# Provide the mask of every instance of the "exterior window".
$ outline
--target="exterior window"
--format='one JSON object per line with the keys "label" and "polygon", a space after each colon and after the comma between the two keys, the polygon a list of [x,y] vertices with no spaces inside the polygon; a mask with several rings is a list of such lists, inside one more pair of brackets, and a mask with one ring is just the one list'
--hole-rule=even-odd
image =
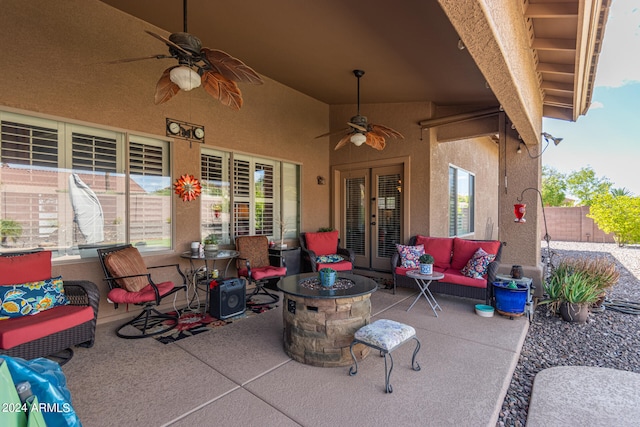
{"label": "exterior window", "polygon": [[469,172],[451,165],[449,168],[449,236],[459,236],[474,233],[474,208],[475,186],[475,176]]}
{"label": "exterior window", "polygon": [[[1,132],[0,149],[0,231],[2,246],[23,249],[42,247],[52,250],[54,259],[97,256],[96,248],[100,246],[130,242],[145,251],[171,248],[172,243],[170,222],[171,210],[168,142],[130,135],[129,142],[123,133],[32,117],[0,111]],[[129,173],[124,169],[127,157],[130,165]]]}
{"label": "exterior window", "polygon": [[233,242],[233,237],[243,235],[264,235],[278,240],[284,230],[285,238],[295,238],[299,230],[299,184],[300,174],[298,165],[273,160],[217,151],[203,148],[201,156],[203,193],[201,204],[201,229],[203,238],[212,233],[218,237],[218,242],[224,244]]}

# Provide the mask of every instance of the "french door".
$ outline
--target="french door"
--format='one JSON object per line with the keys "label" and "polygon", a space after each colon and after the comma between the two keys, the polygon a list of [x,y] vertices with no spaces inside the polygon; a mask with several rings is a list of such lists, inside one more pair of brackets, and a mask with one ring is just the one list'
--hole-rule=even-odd
{"label": "french door", "polygon": [[396,250],[395,243],[401,243],[403,232],[403,201],[402,197],[403,175],[403,165],[394,165],[345,171],[341,172],[341,228],[344,238],[342,245],[356,253],[355,266],[360,268],[389,271],[390,267],[390,258]]}

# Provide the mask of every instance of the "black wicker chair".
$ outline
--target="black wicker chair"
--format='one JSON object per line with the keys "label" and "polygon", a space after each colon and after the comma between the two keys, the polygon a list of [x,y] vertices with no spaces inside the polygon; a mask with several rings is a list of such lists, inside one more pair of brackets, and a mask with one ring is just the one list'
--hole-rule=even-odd
{"label": "black wicker chair", "polygon": [[[93,346],[95,338],[95,332],[100,296],[99,290],[93,282],[78,280],[65,280],[63,285],[65,294],[73,306],[90,306],[95,314],[92,320],[70,328],[6,349],[0,349],[0,354],[27,359],[32,359],[40,357],[49,357],[55,359],[64,365],[73,355],[72,346],[78,346],[88,348]],[[25,252],[0,254],[0,256],[19,256],[34,252],[32,251]],[[2,322],[12,322],[11,318]]]}

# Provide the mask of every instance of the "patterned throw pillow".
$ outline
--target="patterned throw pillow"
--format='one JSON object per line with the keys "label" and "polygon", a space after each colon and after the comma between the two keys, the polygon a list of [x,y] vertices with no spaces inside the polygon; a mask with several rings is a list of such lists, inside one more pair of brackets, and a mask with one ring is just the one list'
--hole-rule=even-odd
{"label": "patterned throw pillow", "polygon": [[419,258],[424,252],[424,245],[408,246],[396,244],[397,249],[401,257],[401,266],[405,268],[418,268],[419,264]]}
{"label": "patterned throw pillow", "polygon": [[322,264],[331,263],[335,263],[345,260],[342,256],[335,254],[331,255],[324,255],[316,257],[316,263]]}
{"label": "patterned throw pillow", "polygon": [[488,265],[494,260],[496,255],[489,254],[481,248],[478,248],[477,250],[461,271],[462,274],[468,277],[473,278],[482,278],[486,274]]}
{"label": "patterned throw pillow", "polygon": [[33,315],[56,306],[64,305],[68,305],[69,301],[64,292],[62,277],[57,277],[35,282],[29,282],[21,284],[9,285],[0,286],[0,320],[28,315]]}
{"label": "patterned throw pillow", "polygon": [[147,273],[147,269],[143,259],[136,247],[128,247],[111,253],[105,257],[104,262],[109,271],[113,277],[136,276],[123,279],[116,279],[118,285],[130,292],[138,292],[145,287],[149,285],[148,277],[143,275]]}

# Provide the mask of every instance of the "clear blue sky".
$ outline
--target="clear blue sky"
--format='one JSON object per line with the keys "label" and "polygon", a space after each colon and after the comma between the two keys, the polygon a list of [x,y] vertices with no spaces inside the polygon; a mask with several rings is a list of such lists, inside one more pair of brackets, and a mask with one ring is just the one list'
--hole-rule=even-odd
{"label": "clear blue sky", "polygon": [[626,188],[640,197],[640,0],[613,0],[606,29],[596,75],[596,82],[591,106],[586,115],[573,122],[544,118],[543,123],[543,131],[564,139],[557,147],[552,142],[544,153],[542,159],[544,165],[550,166],[563,173],[569,173],[590,165],[598,177],[607,177],[613,184],[614,188]]}

